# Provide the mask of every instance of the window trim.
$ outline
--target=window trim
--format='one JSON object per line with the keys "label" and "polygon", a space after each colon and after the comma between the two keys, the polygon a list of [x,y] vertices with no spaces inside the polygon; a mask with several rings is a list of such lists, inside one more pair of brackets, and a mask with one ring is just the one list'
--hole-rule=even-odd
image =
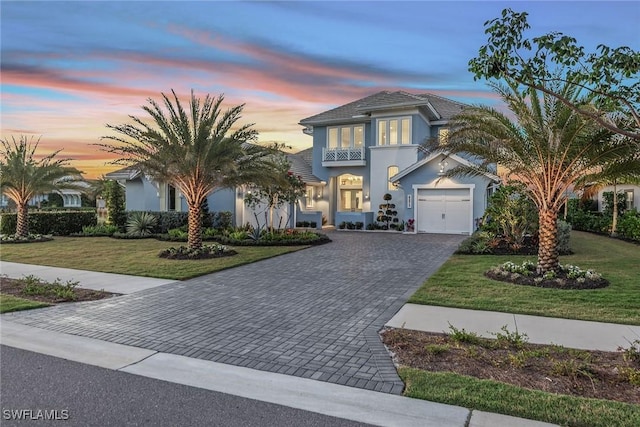
{"label": "window trim", "polygon": [[[326,140],[326,147],[331,150],[338,149],[356,148],[360,148],[365,146],[365,124],[355,124],[351,125],[335,126],[327,127]],[[342,142],[343,130],[345,129],[349,129],[349,139],[350,137],[349,145],[344,146]],[[356,138],[356,128],[362,128],[362,142],[359,146],[355,144]],[[336,144],[332,147],[330,138],[332,130],[336,132]]]}
{"label": "window trim", "polygon": [[[624,191],[626,203],[626,210],[630,210],[634,209],[635,199],[634,189],[626,189]],[[630,193],[631,197],[629,199],[629,195]]]}
{"label": "window trim", "polygon": [[[409,115],[410,116],[403,116],[380,118],[376,120],[376,146],[395,146],[412,145],[412,129],[413,117]],[[391,121],[396,121],[395,143],[391,144],[391,129],[390,131]],[[408,120],[408,135],[404,143],[403,120]],[[381,141],[381,126],[384,122],[386,140],[384,144]]]}

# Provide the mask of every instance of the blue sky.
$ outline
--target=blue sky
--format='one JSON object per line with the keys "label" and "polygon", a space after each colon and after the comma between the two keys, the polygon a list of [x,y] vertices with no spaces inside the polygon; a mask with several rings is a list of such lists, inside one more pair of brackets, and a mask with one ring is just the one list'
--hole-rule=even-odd
{"label": "blue sky", "polygon": [[106,155],[91,145],[108,133],[104,125],[126,123],[128,115],[142,115],[141,104],[173,89],[186,96],[192,88],[200,95],[225,93],[227,105],[246,103],[243,122],[254,122],[262,142],[280,141],[301,149],[310,146],[311,138],[302,134],[298,120],[384,89],[434,93],[464,102],[495,105],[496,100],[483,81],[474,81],[466,66],[486,40],[483,23],[498,16],[505,7],[528,12],[532,37],[556,30],[574,37],[591,52],[601,43],[616,47],[626,45],[640,51],[640,2],[454,1],[384,2],[380,1],[196,2],[118,1],[106,2],[4,1],[0,2],[2,91],[0,120],[3,138],[24,134],[40,136],[43,151],[64,148],[63,155],[77,159],[75,164],[91,178],[115,168],[106,164]]}

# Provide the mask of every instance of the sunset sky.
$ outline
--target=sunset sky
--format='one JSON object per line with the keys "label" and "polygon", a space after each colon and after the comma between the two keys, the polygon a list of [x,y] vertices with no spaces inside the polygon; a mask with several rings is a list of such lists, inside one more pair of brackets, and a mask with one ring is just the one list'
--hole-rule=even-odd
{"label": "sunset sky", "polygon": [[500,15],[505,7],[528,12],[532,37],[556,30],[572,36],[590,52],[600,43],[615,47],[624,45],[640,50],[640,2],[474,1],[429,2],[327,1],[250,2],[64,1],[4,1],[0,2],[1,31],[1,138],[24,135],[41,137],[40,150],[47,152],[62,148],[64,157],[72,157],[88,179],[118,168],[107,164],[108,158],[93,145],[109,133],[104,124],[128,123],[128,115],[145,116],[141,108],[149,97],[158,98],[161,92],[173,90],[186,97],[193,87],[197,95],[225,93],[227,106],[247,103],[241,123],[254,123],[262,142],[278,141],[302,149],[310,147],[312,138],[303,134],[298,120],[384,89],[434,93],[467,103],[495,105],[497,101],[483,81],[475,82],[466,65],[486,41],[483,23]]}

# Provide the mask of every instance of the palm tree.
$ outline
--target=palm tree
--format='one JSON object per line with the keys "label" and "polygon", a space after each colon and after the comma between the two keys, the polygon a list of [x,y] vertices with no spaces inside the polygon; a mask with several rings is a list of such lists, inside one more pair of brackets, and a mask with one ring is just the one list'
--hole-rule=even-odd
{"label": "palm tree", "polygon": [[174,90],[171,97],[161,93],[164,108],[152,99],[148,99],[148,105],[142,107],[152,120],[129,116],[135,124],[106,125],[121,136],[108,136],[103,138],[116,142],[112,144],[99,144],[103,150],[119,155],[114,164],[127,165],[136,164],[142,171],[157,180],[171,184],[182,193],[188,206],[188,248],[195,249],[202,248],[201,223],[201,207],[209,193],[217,189],[258,182],[268,178],[273,170],[269,159],[270,149],[253,144],[257,137],[257,132],[248,124],[232,129],[240,118],[244,105],[235,106],[222,113],[221,106],[224,99],[223,95],[213,98],[207,95],[202,103],[192,92],[187,114]]}
{"label": "palm tree", "polygon": [[67,165],[70,159],[56,159],[61,149],[36,160],[36,152],[40,140],[30,140],[25,136],[21,136],[17,142],[15,138],[1,140],[2,159],[0,159],[0,187],[3,193],[15,202],[17,207],[17,219],[16,236],[23,237],[28,236],[28,203],[33,197],[67,188],[78,188],[75,184],[79,181],[80,171]]}
{"label": "palm tree", "polygon": [[[542,94],[529,87],[520,92],[517,83],[508,80],[506,85],[492,84],[518,122],[513,122],[508,116],[492,108],[480,106],[468,108],[452,120],[448,143],[438,150],[471,155],[483,160],[476,166],[460,166],[449,171],[446,176],[475,175],[489,171],[496,164],[506,168],[510,179],[524,183],[528,195],[533,201],[539,213],[539,244],[537,269],[540,274],[557,269],[559,264],[557,246],[557,223],[558,213],[566,198],[566,193],[581,177],[601,170],[603,165],[612,164],[636,151],[638,147],[626,142],[608,144],[611,133],[568,107],[553,96]],[[590,100],[582,97],[575,86],[565,85],[553,88],[564,97],[587,108]]]}

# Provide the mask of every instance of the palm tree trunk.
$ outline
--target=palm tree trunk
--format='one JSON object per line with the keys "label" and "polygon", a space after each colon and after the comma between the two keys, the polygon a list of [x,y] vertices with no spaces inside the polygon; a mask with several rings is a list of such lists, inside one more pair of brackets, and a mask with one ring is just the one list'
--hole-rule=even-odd
{"label": "palm tree trunk", "polygon": [[28,207],[27,202],[23,204],[17,204],[17,218],[16,231],[16,235],[20,237],[26,237],[28,234]]}
{"label": "palm tree trunk", "polygon": [[196,204],[189,204],[188,211],[188,249],[200,249],[202,246],[202,236],[201,232],[202,227],[201,218],[201,209],[200,205]]}
{"label": "palm tree trunk", "polygon": [[548,271],[556,271],[559,263],[557,245],[557,210],[544,209],[539,211],[539,239],[538,262],[537,270],[540,275]]}
{"label": "palm tree trunk", "polygon": [[612,219],[612,223],[610,236],[615,237],[617,233],[617,229],[618,209],[618,202],[617,187],[615,183],[614,181],[613,190],[613,196]]}

